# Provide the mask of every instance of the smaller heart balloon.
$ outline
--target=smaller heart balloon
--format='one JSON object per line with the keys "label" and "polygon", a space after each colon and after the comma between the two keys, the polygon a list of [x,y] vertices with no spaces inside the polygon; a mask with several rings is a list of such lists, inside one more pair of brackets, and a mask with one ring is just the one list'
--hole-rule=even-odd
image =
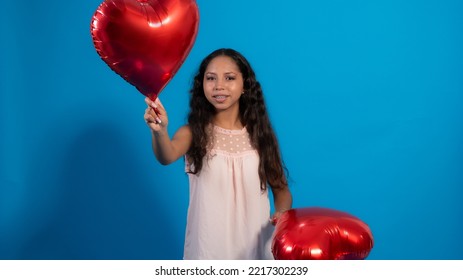
{"label": "smaller heart balloon", "polygon": [[95,48],[102,59],[108,66],[136,88],[144,95],[154,100],[176,73],[185,60],[193,45],[197,34],[199,22],[199,13],[195,0],[106,0],[98,8],[94,14],[91,23],[91,33]]}
{"label": "smaller heart balloon", "polygon": [[369,254],[373,246],[373,237],[370,228],[362,221],[353,215],[340,211],[332,209],[316,207],[310,207],[306,208],[294,209],[285,212],[278,220],[276,226],[272,243],[272,252],[276,260],[355,260],[365,259]]}

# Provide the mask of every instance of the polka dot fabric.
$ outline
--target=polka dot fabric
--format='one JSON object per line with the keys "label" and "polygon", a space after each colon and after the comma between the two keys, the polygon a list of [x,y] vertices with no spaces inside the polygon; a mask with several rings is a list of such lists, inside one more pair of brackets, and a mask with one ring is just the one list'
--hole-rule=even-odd
{"label": "polka dot fabric", "polygon": [[212,138],[213,142],[212,151],[212,155],[216,151],[224,152],[229,154],[238,155],[242,153],[247,153],[254,150],[251,144],[246,128],[239,130],[229,130],[214,126],[213,131]]}

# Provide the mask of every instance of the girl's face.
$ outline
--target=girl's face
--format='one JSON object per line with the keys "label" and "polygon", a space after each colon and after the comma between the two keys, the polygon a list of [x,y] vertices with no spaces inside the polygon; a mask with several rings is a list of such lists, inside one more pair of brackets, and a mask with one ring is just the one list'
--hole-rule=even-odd
{"label": "girl's face", "polygon": [[215,107],[217,111],[223,111],[233,109],[239,109],[239,99],[243,93],[243,77],[236,63],[229,56],[218,56],[210,61],[206,69],[203,80],[203,87],[205,95],[208,101]]}

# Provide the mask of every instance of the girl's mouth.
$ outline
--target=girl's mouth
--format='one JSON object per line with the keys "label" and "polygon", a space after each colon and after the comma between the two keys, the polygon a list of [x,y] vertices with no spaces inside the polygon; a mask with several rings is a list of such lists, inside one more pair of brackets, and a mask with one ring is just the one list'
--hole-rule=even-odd
{"label": "girl's mouth", "polygon": [[225,101],[227,97],[226,95],[214,95],[213,97],[215,101],[221,103]]}

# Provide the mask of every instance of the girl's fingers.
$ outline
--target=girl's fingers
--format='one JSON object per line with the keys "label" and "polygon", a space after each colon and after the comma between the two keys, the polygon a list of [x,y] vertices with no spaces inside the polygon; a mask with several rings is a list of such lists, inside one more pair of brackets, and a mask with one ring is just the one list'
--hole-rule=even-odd
{"label": "girl's fingers", "polygon": [[145,114],[150,114],[156,117],[158,117],[162,114],[161,113],[158,109],[159,108],[153,108],[149,103],[148,105],[149,107],[145,109]]}
{"label": "girl's fingers", "polygon": [[154,118],[158,117],[157,116],[153,108],[151,107],[149,107],[145,109],[145,115],[148,115],[153,117]]}
{"label": "girl's fingers", "polygon": [[161,118],[161,116],[166,116],[166,113],[164,108],[160,102],[161,101],[157,98],[154,102],[152,101],[147,97],[146,96],[145,101],[145,102],[148,106],[149,107],[145,110],[145,114],[149,115],[149,120],[146,116],[144,120],[148,123],[162,124]]}
{"label": "girl's fingers", "polygon": [[156,103],[156,102],[153,101],[147,97],[145,98],[145,102],[148,106],[149,107],[154,108],[152,109],[157,109],[158,107]]}
{"label": "girl's fingers", "polygon": [[150,125],[154,124],[158,126],[162,123],[161,122],[159,119],[160,118],[149,118],[145,119],[145,121],[148,125],[152,126]]}
{"label": "girl's fingers", "polygon": [[154,108],[157,113],[165,111],[165,109],[161,102],[159,98],[155,98],[157,99],[154,101],[153,101],[147,97],[145,99],[145,103],[150,107]]}
{"label": "girl's fingers", "polygon": [[153,101],[152,101],[147,97],[144,99],[145,103],[149,106],[147,107],[152,107],[152,105]]}
{"label": "girl's fingers", "polygon": [[165,109],[159,98],[158,97],[155,101],[155,104],[162,108],[164,111]]}
{"label": "girl's fingers", "polygon": [[159,103],[154,102],[147,98],[145,98],[145,102],[147,103],[148,107],[153,109],[156,114],[156,115],[160,116],[165,114],[165,111],[163,107],[162,108],[162,109],[160,108]]}
{"label": "girl's fingers", "polygon": [[154,111],[157,116],[163,115],[163,113],[158,109],[160,108],[153,108]]}
{"label": "girl's fingers", "polygon": [[151,123],[161,124],[162,123],[161,119],[157,116],[149,113],[146,113],[144,117],[145,120],[148,124]]}
{"label": "girl's fingers", "polygon": [[149,113],[145,113],[144,118],[146,122],[154,121],[155,119],[156,118]]}

